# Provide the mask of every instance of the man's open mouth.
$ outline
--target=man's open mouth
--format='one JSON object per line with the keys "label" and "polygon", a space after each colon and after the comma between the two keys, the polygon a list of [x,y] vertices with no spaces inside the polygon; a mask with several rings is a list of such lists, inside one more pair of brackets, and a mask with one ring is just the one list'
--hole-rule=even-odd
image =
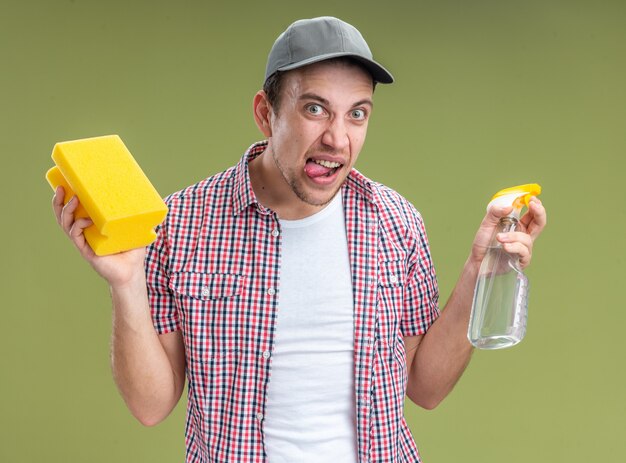
{"label": "man's open mouth", "polygon": [[324,177],[329,177],[333,175],[338,169],[342,167],[342,164],[338,162],[309,158],[306,163],[305,168],[305,172],[308,176],[313,178]]}

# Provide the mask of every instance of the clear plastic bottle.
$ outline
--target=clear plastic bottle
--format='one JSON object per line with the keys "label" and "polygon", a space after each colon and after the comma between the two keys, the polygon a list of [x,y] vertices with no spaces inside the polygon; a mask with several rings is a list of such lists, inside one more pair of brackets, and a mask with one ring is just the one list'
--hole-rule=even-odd
{"label": "clear plastic bottle", "polygon": [[531,184],[503,190],[495,195],[490,205],[496,201],[500,205],[513,205],[514,211],[507,217],[501,218],[491,238],[487,252],[481,264],[476,284],[468,332],[468,339],[475,347],[483,349],[500,349],[519,344],[526,332],[529,281],[520,268],[518,256],[505,251],[496,238],[497,233],[519,231],[519,215],[524,204],[528,204],[530,197],[541,192],[539,185]]}

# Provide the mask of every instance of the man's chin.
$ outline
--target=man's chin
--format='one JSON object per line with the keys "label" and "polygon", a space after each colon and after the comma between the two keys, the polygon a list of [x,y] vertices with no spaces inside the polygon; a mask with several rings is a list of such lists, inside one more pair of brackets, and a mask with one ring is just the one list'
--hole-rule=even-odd
{"label": "man's chin", "polygon": [[301,191],[293,190],[299,198],[301,200],[307,204],[312,206],[321,207],[328,205],[335,197],[341,188],[342,183],[341,185],[335,187],[329,191],[321,191],[317,190],[309,193],[305,193]]}

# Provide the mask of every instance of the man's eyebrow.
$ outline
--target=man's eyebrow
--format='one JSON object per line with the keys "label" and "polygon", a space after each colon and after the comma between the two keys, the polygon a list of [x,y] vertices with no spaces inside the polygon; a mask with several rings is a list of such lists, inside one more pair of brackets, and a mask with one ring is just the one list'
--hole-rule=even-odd
{"label": "man's eyebrow", "polygon": [[[299,100],[313,100],[318,101],[324,105],[329,106],[330,105],[330,101],[316,94],[312,93],[305,93],[299,96]],[[365,105],[368,105],[373,108],[374,105],[372,100],[368,98],[357,101],[351,106],[354,107]]]}
{"label": "man's eyebrow", "polygon": [[353,105],[353,107],[365,105],[369,105],[372,109],[374,105],[372,100],[370,99],[364,99],[357,102]]}
{"label": "man's eyebrow", "polygon": [[299,99],[302,100],[315,100],[327,106],[331,103],[326,99],[320,96],[313,93],[305,93],[301,95],[300,95]]}

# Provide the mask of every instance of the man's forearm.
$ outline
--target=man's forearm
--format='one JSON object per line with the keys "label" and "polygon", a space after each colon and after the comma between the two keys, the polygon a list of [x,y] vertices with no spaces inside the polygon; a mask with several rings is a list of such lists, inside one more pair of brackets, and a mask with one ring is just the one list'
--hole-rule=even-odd
{"label": "man's forearm", "polygon": [[183,378],[178,378],[153,326],[147,296],[144,275],[136,277],[133,282],[121,287],[111,287],[113,310],[113,321],[111,355],[111,363],[115,381],[128,407],[135,417],[144,425],[153,425],[163,420],[175,406],[181,394]]}
{"label": "man's forearm", "polygon": [[430,328],[421,341],[409,369],[409,386],[406,392],[412,400],[425,408],[431,409],[441,402],[450,392],[462,374],[469,362],[473,349],[467,338],[467,330],[470,316],[474,287],[480,263],[474,262],[468,259],[465,264],[463,271],[441,315]]}

